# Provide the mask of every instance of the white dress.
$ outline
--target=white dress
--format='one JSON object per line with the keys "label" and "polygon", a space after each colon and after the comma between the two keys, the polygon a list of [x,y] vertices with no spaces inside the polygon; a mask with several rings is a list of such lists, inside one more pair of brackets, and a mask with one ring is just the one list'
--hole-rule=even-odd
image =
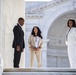
{"label": "white dress", "polygon": [[68,56],[70,64],[71,69],[72,68],[76,68],[76,28],[72,27],[68,34],[67,38],[68,40],[67,48],[68,50]]}

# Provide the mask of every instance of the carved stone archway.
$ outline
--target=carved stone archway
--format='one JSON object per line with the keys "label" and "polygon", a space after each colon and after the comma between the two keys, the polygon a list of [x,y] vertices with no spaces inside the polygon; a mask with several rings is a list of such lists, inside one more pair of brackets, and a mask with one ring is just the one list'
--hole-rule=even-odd
{"label": "carved stone archway", "polygon": [[69,63],[67,51],[67,47],[65,43],[66,39],[66,34],[68,29],[67,24],[68,19],[71,19],[69,18],[74,19],[76,20],[76,14],[75,16],[76,12],[76,11],[72,11],[70,12],[68,14],[68,12],[64,14],[63,14],[56,19],[52,24],[49,29],[48,33],[48,37],[47,37],[49,40],[47,47],[48,47],[47,54],[47,66],[50,67],[69,67]]}

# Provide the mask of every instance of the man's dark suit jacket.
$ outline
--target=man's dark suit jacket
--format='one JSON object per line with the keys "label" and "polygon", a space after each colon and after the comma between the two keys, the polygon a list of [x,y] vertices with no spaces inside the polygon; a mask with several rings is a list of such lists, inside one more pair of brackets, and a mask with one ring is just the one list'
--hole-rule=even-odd
{"label": "man's dark suit jacket", "polygon": [[12,47],[15,48],[17,48],[17,46],[20,46],[20,50],[23,50],[21,49],[25,48],[24,35],[24,33],[22,29],[19,25],[18,23],[13,29],[14,38]]}

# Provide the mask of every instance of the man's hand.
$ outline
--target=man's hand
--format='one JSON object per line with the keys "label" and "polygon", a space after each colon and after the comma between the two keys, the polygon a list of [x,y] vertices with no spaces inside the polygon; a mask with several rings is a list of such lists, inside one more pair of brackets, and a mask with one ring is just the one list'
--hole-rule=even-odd
{"label": "man's hand", "polygon": [[24,49],[22,49],[22,51],[23,53]]}
{"label": "man's hand", "polygon": [[20,46],[17,46],[17,51],[20,51]]}

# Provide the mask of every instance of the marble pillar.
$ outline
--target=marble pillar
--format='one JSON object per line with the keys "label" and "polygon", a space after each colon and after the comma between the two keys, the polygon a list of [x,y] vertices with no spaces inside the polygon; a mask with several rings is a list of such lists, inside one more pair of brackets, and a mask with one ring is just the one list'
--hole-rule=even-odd
{"label": "marble pillar", "polygon": [[[0,24],[1,22],[0,26],[1,30],[0,34],[2,34],[2,36],[0,36],[0,40],[3,42],[0,42],[0,43],[2,46],[0,48],[2,49],[0,51],[2,55],[4,62],[4,67],[8,68],[11,67],[12,69],[13,65],[13,54],[14,56],[13,52],[14,54],[14,49],[12,47],[13,35],[13,31],[12,33],[13,28],[16,24],[19,17],[21,17],[25,18],[25,0],[0,0],[1,2],[1,7],[0,11],[1,9],[0,17],[1,15],[1,19],[0,22],[1,20]],[[25,67],[25,57],[24,59],[25,52],[23,52],[21,58],[20,67]],[[23,28],[24,30],[25,25]]]}
{"label": "marble pillar", "polygon": [[42,56],[42,67],[47,67],[47,44],[49,40],[50,39],[43,39],[43,43]]}
{"label": "marble pillar", "polygon": [[2,0],[0,0],[0,54],[3,60],[4,58],[5,60],[5,24],[2,23],[5,23],[5,21],[3,17],[3,7],[2,2],[3,4]]}

